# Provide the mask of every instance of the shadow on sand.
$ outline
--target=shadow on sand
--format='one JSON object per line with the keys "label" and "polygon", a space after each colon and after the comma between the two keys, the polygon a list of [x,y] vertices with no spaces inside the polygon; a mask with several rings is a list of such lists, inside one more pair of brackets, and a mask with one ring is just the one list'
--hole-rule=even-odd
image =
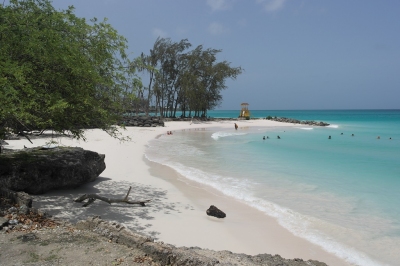
{"label": "shadow on sand", "polygon": [[[132,230],[139,232],[141,231],[154,238],[160,233],[151,230],[150,220],[154,219],[154,214],[160,212],[165,214],[180,213],[179,208],[188,208],[188,206],[181,206],[182,204],[178,202],[176,203],[167,201],[167,191],[133,182],[119,181],[114,181],[110,178],[104,177],[99,177],[93,182],[83,185],[76,189],[60,190],[54,190],[42,195],[34,196],[34,208],[40,208],[56,218],[67,220],[72,223],[76,223],[77,221],[86,219],[92,216],[99,216],[103,219],[120,223]],[[87,207],[82,207],[82,203],[73,202],[75,199],[84,194],[92,194],[96,193],[102,196],[113,198],[124,198],[130,185],[132,188],[129,198],[132,200],[138,200],[151,199],[151,202],[147,203],[145,207],[120,203],[111,204],[98,200]]]}

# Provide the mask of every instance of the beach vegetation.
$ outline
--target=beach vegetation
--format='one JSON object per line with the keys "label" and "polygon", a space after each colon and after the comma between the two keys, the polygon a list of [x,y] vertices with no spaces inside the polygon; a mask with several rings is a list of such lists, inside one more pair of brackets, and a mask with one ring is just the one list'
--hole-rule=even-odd
{"label": "beach vegetation", "polygon": [[117,130],[114,126],[128,106],[134,101],[136,88],[142,85],[135,73],[135,69],[129,60],[126,51],[128,42],[105,20],[99,21],[95,18],[89,21],[75,15],[73,6],[61,11],[55,10],[49,0],[10,0],[9,4],[0,5],[0,132],[3,136],[9,132],[19,133],[26,131],[50,129],[62,133],[67,133],[79,138],[84,137],[83,128],[100,128],[117,137]]}
{"label": "beach vegetation", "polygon": [[[232,67],[228,61],[218,61],[218,55],[222,50],[209,48],[205,49],[201,44],[192,50],[187,50],[192,46],[186,38],[176,43],[168,38],[158,38],[150,51],[149,55],[142,54],[137,60],[135,66],[138,70],[149,74],[149,84],[146,89],[147,97],[143,102],[142,109],[148,110],[152,100],[155,102],[156,110],[159,109],[161,117],[176,117],[176,110],[182,111],[182,116],[195,117],[207,117],[207,111],[216,108],[222,102],[222,90],[227,89],[226,82],[228,78],[235,79],[243,71],[241,67]],[[143,99],[143,93],[137,97]]]}

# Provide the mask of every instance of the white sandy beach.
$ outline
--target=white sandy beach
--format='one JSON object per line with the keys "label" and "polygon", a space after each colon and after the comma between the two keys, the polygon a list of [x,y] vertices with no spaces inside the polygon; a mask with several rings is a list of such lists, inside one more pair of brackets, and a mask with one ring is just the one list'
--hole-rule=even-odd
{"label": "white sandy beach", "polygon": [[[218,122],[166,122],[164,127],[148,128],[130,127],[120,132],[125,136],[129,136],[132,141],[122,142],[112,138],[101,130],[88,130],[86,134],[87,142],[79,141],[64,137],[56,139],[61,145],[82,147],[105,155],[106,169],[96,181],[73,190],[53,191],[44,195],[35,196],[34,207],[42,208],[56,217],[69,219],[73,222],[84,219],[89,216],[98,215],[105,219],[119,222],[130,228],[152,236],[161,241],[180,246],[196,246],[216,250],[229,250],[236,253],[257,254],[261,253],[278,254],[285,258],[301,258],[305,260],[312,259],[322,261],[330,265],[350,265],[332,254],[305,240],[295,236],[278,224],[276,220],[255,209],[249,207],[210,188],[185,180],[170,168],[148,161],[143,154],[149,141],[169,131],[192,130],[214,127],[234,129],[233,121],[221,121]],[[72,200],[85,193],[95,193],[121,199],[126,193],[130,185],[133,188],[130,197],[134,199],[152,199],[146,207],[128,206],[121,204],[109,205],[103,202],[96,202],[87,208],[83,208]],[[240,127],[280,127],[294,125],[265,120],[237,121],[240,131]],[[19,149],[25,147],[33,147],[43,145],[51,140],[50,138],[33,139],[33,144],[24,139],[6,142],[10,144],[7,148]],[[223,210],[228,215],[223,220],[207,216],[206,211],[211,204]]]}

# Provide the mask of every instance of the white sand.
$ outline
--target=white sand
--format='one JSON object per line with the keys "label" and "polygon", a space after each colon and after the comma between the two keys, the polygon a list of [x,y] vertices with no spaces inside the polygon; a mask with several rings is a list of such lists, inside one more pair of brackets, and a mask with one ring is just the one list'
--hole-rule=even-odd
{"label": "white sand", "polygon": [[[124,224],[131,229],[138,230],[154,237],[158,240],[179,246],[196,246],[216,250],[229,250],[233,252],[255,255],[261,253],[278,254],[286,258],[301,258],[305,260],[312,259],[325,262],[330,265],[349,265],[342,260],[301,238],[295,236],[278,224],[276,220],[255,209],[249,207],[210,188],[185,180],[170,168],[150,162],[143,155],[149,141],[166,132],[187,129],[218,127],[234,129],[234,121],[223,121],[219,122],[166,122],[166,127],[148,128],[130,127],[121,132],[125,136],[129,136],[132,140],[124,143],[112,138],[100,130],[88,130],[86,134],[87,142],[64,138],[53,139],[66,146],[77,146],[106,155],[106,169],[95,182],[90,183],[73,190],[54,191],[35,197],[34,206],[46,210],[56,217],[68,219],[74,222],[96,214],[105,219],[116,221]],[[96,202],[87,208],[83,208],[72,200],[85,193],[95,193],[121,199],[126,193],[130,185],[133,187],[130,198],[135,199],[153,199],[146,207],[117,204],[109,205],[103,202]],[[239,127],[273,127],[292,126],[294,125],[265,120],[237,121]],[[24,139],[17,141],[6,141],[10,144],[7,148],[19,149],[25,147],[33,147],[43,145],[52,139],[35,139],[33,145]],[[210,205],[215,205],[228,214],[225,220],[207,216],[205,212]]]}

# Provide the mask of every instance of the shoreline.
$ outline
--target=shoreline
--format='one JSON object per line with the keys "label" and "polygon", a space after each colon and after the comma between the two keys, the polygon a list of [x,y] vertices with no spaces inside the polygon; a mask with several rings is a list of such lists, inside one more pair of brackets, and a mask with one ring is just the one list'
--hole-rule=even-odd
{"label": "shoreline", "polygon": [[[151,167],[151,174],[168,181],[179,189],[195,207],[194,211],[196,216],[183,214],[178,217],[168,217],[162,214],[156,218],[153,225],[156,230],[161,232],[160,240],[177,246],[198,247],[217,251],[228,250],[235,253],[244,253],[250,255],[256,255],[266,253],[274,255],[278,254],[284,258],[289,259],[300,258],[304,260],[317,260],[332,265],[349,265],[349,264],[318,246],[309,242],[305,239],[296,236],[279,224],[275,219],[256,209],[227,196],[216,190],[186,179],[174,170],[166,166],[146,160]],[[205,212],[210,205],[215,205],[226,213],[228,217],[221,219],[207,216]],[[175,238],[178,234],[195,236],[197,237]],[[204,230],[204,234],[200,233],[193,233],[195,230]],[[175,224],[170,228],[168,224]]]}
{"label": "shoreline", "polygon": [[[207,188],[192,181],[184,179],[174,170],[166,166],[147,160],[144,154],[149,141],[169,131],[208,128],[233,128],[234,121],[221,121],[217,122],[166,122],[166,127],[147,128],[128,127],[126,131],[121,130],[122,134],[131,137],[131,141],[121,143],[100,130],[87,130],[87,143],[65,138],[60,139],[62,144],[69,146],[78,146],[106,155],[106,169],[95,184],[89,183],[75,190],[50,192],[40,196],[35,196],[35,200],[40,207],[56,217],[64,218],[73,216],[76,220],[82,220],[91,215],[99,215],[104,219],[117,221],[134,230],[138,230],[167,243],[179,246],[197,246],[201,248],[217,250],[227,250],[238,253],[246,253],[252,255],[261,253],[278,254],[287,259],[300,258],[307,260],[311,259],[322,261],[330,265],[350,265],[344,261],[330,253],[304,239],[295,236],[283,227],[273,218],[253,208],[226,196],[211,188]],[[81,193],[95,193],[111,195],[126,193],[128,186],[133,182],[135,186],[131,197],[146,197],[155,199],[150,208],[128,208],[124,206],[109,206],[96,202],[92,207],[82,208],[76,203],[68,202]],[[239,126],[271,128],[275,127],[296,126],[292,124],[287,124],[265,120],[250,120],[248,121],[239,121]],[[25,145],[29,147],[43,145],[50,139],[34,139],[34,146],[24,139],[16,141],[8,141],[13,149],[21,148]],[[206,216],[205,211],[211,205],[215,205],[227,213],[227,218],[222,219]],[[54,198],[60,199],[65,196],[64,207],[60,208]]]}

